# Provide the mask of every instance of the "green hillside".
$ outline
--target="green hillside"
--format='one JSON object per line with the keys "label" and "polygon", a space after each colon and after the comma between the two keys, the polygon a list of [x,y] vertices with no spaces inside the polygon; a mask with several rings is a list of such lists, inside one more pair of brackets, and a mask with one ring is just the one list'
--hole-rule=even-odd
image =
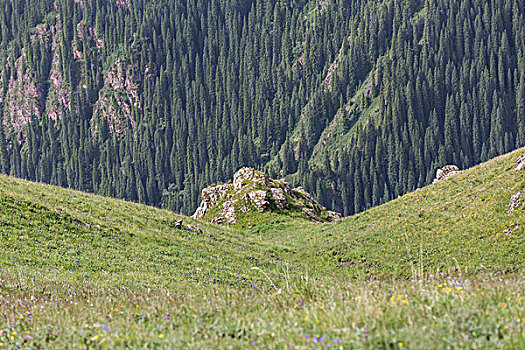
{"label": "green hillside", "polygon": [[[525,174],[514,170],[515,160],[525,149],[521,149],[463,172],[458,176],[418,190],[381,206],[334,223],[314,224],[298,219],[288,219],[244,229],[216,225],[147,206],[5,177],[0,177],[0,348],[233,348],[238,349],[331,347],[348,349],[497,348],[521,348],[525,347],[524,264],[524,208],[519,208],[509,216],[506,211],[510,196],[525,189]],[[176,229],[178,220],[201,230]]]}
{"label": "green hillside", "polygon": [[[520,191],[525,193],[525,177],[523,173],[515,171],[515,161],[525,150],[521,149],[464,171],[460,175],[415,191],[386,204],[348,218],[332,229],[323,231],[328,240],[319,239],[316,243],[325,257],[331,254],[333,259],[349,266],[350,271],[358,270],[372,277],[386,273],[406,275],[409,271],[428,274],[445,271],[475,272],[485,269],[494,270],[517,271],[525,265],[525,218],[523,208],[518,209],[509,216],[507,212],[510,197]],[[367,268],[355,267],[365,260]],[[317,237],[305,233],[304,237]]]}
{"label": "green hillside", "polygon": [[[51,270],[55,274],[87,278],[95,278],[124,285],[137,281],[131,286],[169,286],[179,282],[214,282],[243,286],[257,279],[257,274],[249,272],[255,261],[262,267],[273,267],[271,258],[264,255],[275,246],[254,236],[248,238],[242,232],[200,221],[195,224],[193,219],[162,210],[142,205],[2,176],[0,180],[1,211],[0,216],[2,244],[0,248],[4,258],[2,267],[21,269],[33,273],[46,273]],[[175,228],[179,219],[200,228],[202,232]]]}

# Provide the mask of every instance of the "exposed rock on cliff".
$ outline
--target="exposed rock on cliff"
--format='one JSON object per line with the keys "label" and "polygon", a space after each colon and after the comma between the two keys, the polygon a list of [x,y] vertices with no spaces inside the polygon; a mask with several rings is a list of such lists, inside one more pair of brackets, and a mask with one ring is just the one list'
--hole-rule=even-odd
{"label": "exposed rock on cliff", "polygon": [[99,98],[95,106],[92,121],[92,129],[95,133],[99,127],[100,119],[104,119],[107,123],[109,131],[121,134],[125,134],[126,130],[126,124],[128,121],[133,129],[135,126],[135,121],[132,116],[132,109],[141,109],[139,98],[139,88],[133,73],[133,66],[117,59],[106,74],[104,80],[104,85],[99,94]]}
{"label": "exposed rock on cliff", "polygon": [[36,83],[34,74],[30,70],[25,67],[25,52],[15,63],[15,71],[8,84],[8,87],[4,102],[4,110],[3,125],[17,134],[19,131],[24,132],[23,128],[29,123],[32,117],[40,118],[42,111],[42,92]]}
{"label": "exposed rock on cliff", "polygon": [[60,38],[62,34],[57,20],[57,24],[51,28],[52,44],[51,43],[53,56],[52,59],[49,80],[50,84],[46,104],[46,111],[48,116],[55,121],[62,118],[63,114],[66,113],[71,112],[71,89],[66,82],[60,70]]}
{"label": "exposed rock on cliff", "polygon": [[272,180],[264,173],[245,167],[236,172],[232,181],[225,184],[213,185],[202,190],[202,202],[192,217],[197,218],[204,218],[219,224],[235,224],[243,221],[255,213],[263,213],[267,212],[304,218],[314,222],[329,222],[341,218],[340,214],[328,211],[320,205],[301,187],[291,189],[290,185],[283,179],[279,180]]}

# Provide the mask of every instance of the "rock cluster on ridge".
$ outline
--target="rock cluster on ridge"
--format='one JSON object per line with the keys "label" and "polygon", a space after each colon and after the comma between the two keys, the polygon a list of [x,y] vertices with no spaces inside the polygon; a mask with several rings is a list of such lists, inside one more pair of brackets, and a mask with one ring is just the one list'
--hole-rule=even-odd
{"label": "rock cluster on ridge", "polygon": [[455,165],[447,165],[442,168],[437,170],[436,173],[436,177],[433,182],[434,183],[435,183],[439,181],[444,180],[459,174],[460,173],[460,169]]}
{"label": "rock cluster on ridge", "polygon": [[340,214],[328,211],[313,199],[310,194],[301,187],[292,189],[284,179],[278,180],[271,179],[265,174],[252,168],[244,167],[236,172],[232,181],[222,184],[210,186],[202,190],[201,203],[193,215],[194,218],[205,218],[212,222],[220,224],[235,224],[239,222],[240,217],[245,217],[252,213],[258,213],[271,212],[305,218],[314,222],[329,222],[341,218]]}

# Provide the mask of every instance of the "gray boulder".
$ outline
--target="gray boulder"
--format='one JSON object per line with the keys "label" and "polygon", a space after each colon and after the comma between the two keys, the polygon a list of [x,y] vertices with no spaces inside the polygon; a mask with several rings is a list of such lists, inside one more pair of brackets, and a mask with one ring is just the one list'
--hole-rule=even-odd
{"label": "gray boulder", "polygon": [[281,188],[271,188],[270,190],[271,192],[272,198],[279,210],[283,210],[288,202],[286,198],[284,190]]}
{"label": "gray boulder", "polygon": [[270,203],[268,199],[268,194],[266,191],[262,190],[258,190],[256,191],[250,192],[248,196],[249,196],[250,200],[253,205],[259,212],[263,212],[269,210],[270,208]]}
{"label": "gray boulder", "polygon": [[510,216],[514,210],[522,206],[523,202],[522,204],[521,199],[523,198],[523,194],[520,192],[518,192],[518,193],[512,196],[511,196],[508,208],[508,215]]}
{"label": "gray boulder", "polygon": [[457,175],[460,173],[460,169],[457,166],[453,165],[447,165],[442,168],[437,170],[436,173],[436,177],[433,182],[434,183],[444,180]]}
{"label": "gray boulder", "polygon": [[516,171],[520,171],[525,169],[525,154],[524,154],[519,157],[518,157],[516,161],[516,165],[515,169]]}

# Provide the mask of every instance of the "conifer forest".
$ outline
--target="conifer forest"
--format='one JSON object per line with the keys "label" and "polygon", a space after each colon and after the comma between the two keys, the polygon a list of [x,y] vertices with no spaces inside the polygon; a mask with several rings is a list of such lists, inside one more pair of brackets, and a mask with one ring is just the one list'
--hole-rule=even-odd
{"label": "conifer forest", "polygon": [[203,0],[0,0],[0,171],[4,174],[139,202],[191,214],[199,204],[201,190],[216,181],[228,180],[243,165],[263,170],[275,178],[286,177],[292,184],[300,184],[325,206],[350,216],[432,182],[436,169],[450,163],[463,169],[525,145],[525,3],[520,0]]}

